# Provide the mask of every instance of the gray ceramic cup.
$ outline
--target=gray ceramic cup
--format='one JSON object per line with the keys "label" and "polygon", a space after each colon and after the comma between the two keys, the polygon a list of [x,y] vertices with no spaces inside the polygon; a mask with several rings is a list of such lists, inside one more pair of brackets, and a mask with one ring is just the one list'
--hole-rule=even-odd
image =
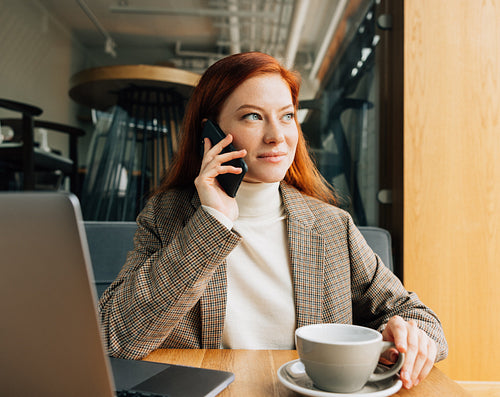
{"label": "gray ceramic cup", "polygon": [[348,393],[360,390],[368,382],[375,382],[394,376],[402,367],[404,360],[404,354],[400,353],[397,362],[389,369],[381,373],[374,373],[381,354],[395,345],[391,342],[382,341],[382,334],[375,330],[361,326],[342,324],[315,324],[298,328],[295,333],[296,348],[307,374],[318,388],[326,391]]}

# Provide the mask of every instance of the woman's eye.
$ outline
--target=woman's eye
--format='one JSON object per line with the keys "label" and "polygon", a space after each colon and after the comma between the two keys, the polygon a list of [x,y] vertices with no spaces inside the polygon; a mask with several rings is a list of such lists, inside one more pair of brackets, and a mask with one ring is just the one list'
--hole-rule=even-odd
{"label": "woman's eye", "polygon": [[260,116],[256,113],[251,113],[244,115],[243,118],[249,120],[259,120],[260,118]]}
{"label": "woman's eye", "polygon": [[284,114],[283,119],[286,121],[292,121],[294,118],[294,113],[289,113],[285,115]]}

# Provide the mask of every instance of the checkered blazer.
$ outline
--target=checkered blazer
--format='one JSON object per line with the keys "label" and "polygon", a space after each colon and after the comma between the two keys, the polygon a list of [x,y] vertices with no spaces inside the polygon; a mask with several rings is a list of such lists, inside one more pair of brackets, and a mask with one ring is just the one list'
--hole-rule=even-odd
{"label": "checkered blazer", "polygon": [[[134,238],[134,250],[129,253],[125,265],[115,280],[102,296],[99,306],[105,338],[110,355],[128,358],[141,358],[158,348],[220,348],[226,307],[226,257],[240,243],[241,237],[233,231],[227,229],[202,208],[194,189],[173,190],[152,197],[137,219],[138,228]],[[421,303],[415,294],[407,292],[399,281],[370,249],[347,212],[303,194],[285,183],[281,183],[280,190],[286,213],[297,327],[322,322],[357,324],[381,330],[390,317],[397,314],[406,319],[414,319],[438,343],[438,360],[447,356],[447,346],[441,325],[433,312]]]}

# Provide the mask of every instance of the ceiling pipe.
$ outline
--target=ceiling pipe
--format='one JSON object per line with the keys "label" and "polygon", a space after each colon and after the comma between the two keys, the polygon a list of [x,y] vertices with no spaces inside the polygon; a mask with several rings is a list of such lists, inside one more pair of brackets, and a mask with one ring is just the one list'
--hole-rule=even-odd
{"label": "ceiling pipe", "polygon": [[314,80],[325,57],[327,51],[331,43],[333,37],[337,29],[341,19],[346,9],[348,4],[348,0],[339,0],[337,7],[329,25],[327,32],[321,44],[318,52],[309,75],[309,80]]}
{"label": "ceiling pipe", "polygon": [[186,9],[141,7],[118,6],[109,6],[109,11],[117,13],[151,14],[165,14],[183,16],[215,17],[254,17],[264,19],[272,19],[276,16],[266,12],[254,12],[234,10],[236,11],[217,9],[204,9],[200,8]]}
{"label": "ceiling pipe", "polygon": [[269,46],[268,50],[271,54],[276,53],[277,49],[277,43],[279,35],[280,27],[283,11],[283,5],[281,0],[275,0],[274,6],[277,11],[277,18],[271,26],[270,34],[269,39]]}
{"label": "ceiling pipe", "polygon": [[290,30],[289,37],[286,48],[285,55],[285,66],[289,69],[293,67],[295,60],[301,35],[305,22],[310,2],[309,0],[297,0],[292,18],[292,22]]}
{"label": "ceiling pipe", "polygon": [[275,45],[274,52],[281,54],[282,59],[286,47],[287,39],[290,33],[292,16],[294,8],[294,1],[286,0],[282,0],[280,6],[280,17],[278,23],[275,39]]}
{"label": "ceiling pipe", "polygon": [[177,56],[186,57],[210,58],[219,59],[223,57],[224,57],[224,55],[216,53],[212,53],[199,51],[181,50],[181,45],[182,45],[180,41],[177,41],[175,47],[175,53]]}
{"label": "ceiling pipe", "polygon": [[[270,23],[264,24],[260,23],[260,39],[258,45],[258,50],[262,52],[266,53],[270,52],[270,36],[271,32]],[[268,1],[263,2],[263,12],[269,15],[273,15],[272,4]]]}
{"label": "ceiling pipe", "polygon": [[[280,30],[282,29],[283,21],[282,21],[284,12],[285,0],[274,0],[273,2],[265,1],[264,8],[264,12],[274,16],[271,23],[261,24],[261,38],[260,51],[271,54],[278,52],[280,35]],[[288,26],[288,22],[283,25]],[[284,43],[282,47],[286,45]]]}
{"label": "ceiling pipe", "polygon": [[241,53],[241,43],[239,25],[239,20],[238,16],[233,15],[238,9],[237,0],[228,0],[228,11],[232,14],[229,18],[229,25],[230,47],[230,53],[232,54]]}
{"label": "ceiling pipe", "polygon": [[101,33],[102,33],[106,40],[105,43],[105,52],[109,54],[114,57],[118,56],[117,55],[115,50],[116,46],[115,42],[99,21],[96,16],[89,7],[84,0],[76,0],[80,7],[91,21]]}
{"label": "ceiling pipe", "polygon": [[[250,38],[250,43],[249,50],[251,51],[255,51],[256,45],[256,21],[257,21],[255,17],[251,17],[250,31],[250,35],[249,40]],[[256,2],[252,2],[251,5],[251,10],[253,13],[257,11],[257,6]]]}

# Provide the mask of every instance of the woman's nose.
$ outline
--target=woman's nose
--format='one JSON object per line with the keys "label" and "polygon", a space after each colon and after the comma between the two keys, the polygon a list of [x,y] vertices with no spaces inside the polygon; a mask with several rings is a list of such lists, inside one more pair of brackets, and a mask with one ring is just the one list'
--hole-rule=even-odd
{"label": "woman's nose", "polygon": [[267,143],[279,143],[283,141],[284,141],[285,137],[283,129],[284,128],[278,124],[280,123],[274,122],[270,122],[266,125],[265,129],[266,128],[264,136],[264,141]]}

